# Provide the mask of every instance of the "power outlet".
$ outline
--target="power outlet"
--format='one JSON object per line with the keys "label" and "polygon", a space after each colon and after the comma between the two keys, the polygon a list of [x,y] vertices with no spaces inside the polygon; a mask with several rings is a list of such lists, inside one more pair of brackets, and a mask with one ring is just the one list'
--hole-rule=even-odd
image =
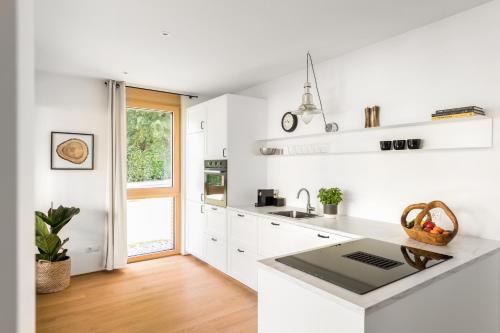
{"label": "power outlet", "polygon": [[100,247],[96,245],[91,246],[87,247],[85,252],[88,253],[95,253],[100,251]]}

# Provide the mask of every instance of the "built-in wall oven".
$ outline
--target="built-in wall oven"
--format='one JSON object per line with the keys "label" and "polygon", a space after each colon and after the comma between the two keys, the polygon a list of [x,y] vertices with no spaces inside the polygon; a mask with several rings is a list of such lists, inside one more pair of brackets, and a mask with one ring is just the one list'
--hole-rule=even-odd
{"label": "built-in wall oven", "polygon": [[227,160],[205,160],[204,165],[204,203],[217,206],[226,207],[227,203]]}

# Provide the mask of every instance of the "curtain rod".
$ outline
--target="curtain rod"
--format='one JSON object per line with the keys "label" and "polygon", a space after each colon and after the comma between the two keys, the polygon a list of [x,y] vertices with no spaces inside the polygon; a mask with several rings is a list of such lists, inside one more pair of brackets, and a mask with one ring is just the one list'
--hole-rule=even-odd
{"label": "curtain rod", "polygon": [[175,95],[184,96],[188,97],[190,99],[194,98],[198,98],[198,96],[194,95],[185,94],[172,92],[160,90],[151,89],[139,87],[128,85],[125,86],[138,89],[148,90],[146,91],[160,92],[167,93]]}
{"label": "curtain rod", "polygon": [[[186,94],[170,92],[168,91],[158,90],[145,88],[128,85],[125,86],[128,87],[150,91],[158,92],[167,93],[180,96],[185,96],[189,98],[190,99],[194,98],[198,98],[200,96]],[[107,83],[109,82],[105,81],[105,85],[109,84]]]}

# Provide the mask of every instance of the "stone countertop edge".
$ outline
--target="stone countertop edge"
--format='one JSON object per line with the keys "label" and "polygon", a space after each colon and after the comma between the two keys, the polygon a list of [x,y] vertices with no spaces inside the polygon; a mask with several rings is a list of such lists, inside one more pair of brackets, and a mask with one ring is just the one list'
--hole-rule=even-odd
{"label": "stone countertop edge", "polygon": [[269,212],[287,210],[304,210],[296,207],[280,207],[268,206],[264,207],[244,206],[234,206],[227,209],[239,211],[265,218],[273,219],[319,231],[328,232],[353,239],[370,238],[444,254],[453,255],[452,259],[363,295],[359,295],[340,287],[275,261],[277,257],[267,258],[259,261],[259,268],[274,272],[321,296],[325,297],[356,312],[368,314],[391,304],[404,297],[425,287],[478,261],[500,252],[500,241],[458,235],[448,246],[436,246],[420,243],[409,238],[399,224],[345,216],[340,216],[336,219],[329,219],[318,216],[314,218],[293,220],[289,218],[268,214]]}

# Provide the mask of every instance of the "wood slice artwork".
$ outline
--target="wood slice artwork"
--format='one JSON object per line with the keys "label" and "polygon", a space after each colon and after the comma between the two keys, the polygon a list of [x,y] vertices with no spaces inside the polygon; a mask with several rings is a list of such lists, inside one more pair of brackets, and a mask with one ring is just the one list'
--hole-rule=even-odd
{"label": "wood slice artwork", "polygon": [[[442,246],[447,244],[455,237],[458,232],[459,227],[457,218],[448,206],[443,201],[433,201],[427,204],[423,203],[409,205],[403,212],[401,219],[401,225],[409,237],[420,242],[428,244]],[[432,222],[432,217],[430,214],[430,210],[435,208],[442,209],[452,222],[454,229],[450,233],[442,234],[436,234],[425,231],[420,225],[423,220]],[[410,212],[417,209],[421,210],[415,219],[412,229],[407,227],[407,217]]]}
{"label": "wood slice artwork", "polygon": [[76,164],[81,164],[86,161],[89,154],[89,150],[87,144],[83,140],[75,138],[71,138],[61,143],[57,147],[56,152],[59,157],[69,162]]}

